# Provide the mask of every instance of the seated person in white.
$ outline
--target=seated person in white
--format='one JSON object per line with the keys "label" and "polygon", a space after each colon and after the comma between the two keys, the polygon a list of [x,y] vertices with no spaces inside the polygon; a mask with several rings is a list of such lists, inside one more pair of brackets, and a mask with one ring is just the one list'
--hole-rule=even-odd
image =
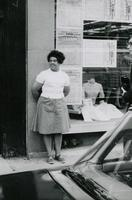
{"label": "seated person in white", "polygon": [[82,107],[85,103],[85,99],[88,100],[86,99],[91,99],[92,101],[93,106],[96,102],[97,96],[100,100],[100,103],[105,101],[103,101],[104,97],[104,93],[103,88],[101,84],[96,82],[95,79],[96,78],[91,78],[88,80],[89,81],[83,84],[82,93],[83,104],[81,105],[74,105],[72,106],[74,110],[78,111],[79,115],[81,113],[81,109]]}
{"label": "seated person in white", "polygon": [[[83,85],[83,102],[82,113],[85,121],[94,121],[92,120],[101,121],[107,121],[114,118],[118,118],[122,117],[123,114],[116,108],[117,107],[111,104],[106,104],[108,103],[104,102],[104,93],[103,88],[101,84],[96,82],[94,77],[91,77],[88,81],[88,82]],[[96,101],[97,97],[98,97],[100,101],[99,100],[99,105],[96,105]],[[91,104],[90,102],[91,100]]]}
{"label": "seated person in white", "polygon": [[[97,121],[107,121],[114,118],[119,118],[123,116],[122,112],[121,112],[112,104],[107,104],[104,100],[105,97],[104,94],[103,88],[101,84],[96,82],[94,77],[93,77],[89,79],[88,82],[83,84],[83,101],[82,105],[78,106],[73,106],[74,109],[76,109],[80,110],[80,113],[82,113],[84,120],[85,121],[90,121],[88,122]],[[99,104],[96,104],[96,99],[99,98]]]}
{"label": "seated person in white", "polygon": [[83,91],[84,99],[87,98],[93,99],[92,100],[93,106],[96,102],[97,97],[100,98],[101,102],[103,102],[104,98],[104,93],[103,88],[101,84],[96,82],[95,79],[96,78],[90,78],[87,83],[84,83],[83,86]]}

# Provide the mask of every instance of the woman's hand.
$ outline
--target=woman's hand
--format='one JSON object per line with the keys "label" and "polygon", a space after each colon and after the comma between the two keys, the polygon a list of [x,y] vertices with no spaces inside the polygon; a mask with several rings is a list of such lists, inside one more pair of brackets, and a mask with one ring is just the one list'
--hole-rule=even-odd
{"label": "woman's hand", "polygon": [[100,104],[105,103],[104,100],[102,100],[99,102]]}
{"label": "woman's hand", "polygon": [[126,90],[122,87],[121,86],[122,96],[126,93]]}

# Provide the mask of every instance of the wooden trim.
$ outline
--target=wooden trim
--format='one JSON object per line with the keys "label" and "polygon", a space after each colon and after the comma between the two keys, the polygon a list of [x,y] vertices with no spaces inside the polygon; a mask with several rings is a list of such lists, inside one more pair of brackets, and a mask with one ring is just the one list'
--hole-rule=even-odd
{"label": "wooden trim", "polygon": [[63,133],[66,134],[73,134],[82,133],[101,132],[105,132],[110,130],[115,127],[120,120],[121,119],[112,119],[114,120],[106,121],[100,121],[86,122],[82,120],[71,120],[71,127],[68,133]]}

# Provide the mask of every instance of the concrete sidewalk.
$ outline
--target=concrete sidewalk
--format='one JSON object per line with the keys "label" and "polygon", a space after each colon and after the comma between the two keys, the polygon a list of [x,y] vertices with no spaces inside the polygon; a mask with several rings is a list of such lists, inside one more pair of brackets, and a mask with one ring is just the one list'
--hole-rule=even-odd
{"label": "concrete sidewalk", "polygon": [[65,159],[65,163],[64,164],[60,162],[56,161],[55,162],[54,164],[49,164],[46,162],[47,158],[37,158],[27,159],[26,157],[16,158],[10,158],[6,159],[0,158],[0,175],[5,174],[13,173],[18,172],[34,170],[42,169],[46,169],[63,168],[63,167],[71,165],[75,163],[88,149],[88,147],[75,147],[77,148],[67,149],[63,149],[62,151],[62,155]]}

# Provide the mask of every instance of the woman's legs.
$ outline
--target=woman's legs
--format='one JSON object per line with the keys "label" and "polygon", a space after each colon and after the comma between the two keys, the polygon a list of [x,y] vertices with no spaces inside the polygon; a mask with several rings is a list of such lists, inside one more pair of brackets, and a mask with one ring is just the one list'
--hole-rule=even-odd
{"label": "woman's legs", "polygon": [[60,156],[61,152],[62,138],[62,134],[58,133],[59,134],[54,134],[54,140],[55,152],[55,156]]}
{"label": "woman's legs", "polygon": [[58,133],[60,134],[56,134],[54,135],[54,139],[55,153],[55,158],[56,160],[61,162],[64,163],[65,161],[63,157],[61,157],[61,152],[62,138],[62,134]]}
{"label": "woman's legs", "polygon": [[52,157],[53,143],[53,135],[51,134],[47,135],[44,135],[43,138],[46,149],[47,153],[48,153],[48,157]]}
{"label": "woman's legs", "polygon": [[48,158],[47,162],[51,164],[55,163],[53,161],[52,155],[53,147],[53,143],[54,141],[55,155],[55,159],[62,162],[66,162],[65,161],[61,156],[61,152],[62,138],[62,134],[59,133],[57,134],[44,135],[43,138],[45,144],[46,150],[48,154]]}

